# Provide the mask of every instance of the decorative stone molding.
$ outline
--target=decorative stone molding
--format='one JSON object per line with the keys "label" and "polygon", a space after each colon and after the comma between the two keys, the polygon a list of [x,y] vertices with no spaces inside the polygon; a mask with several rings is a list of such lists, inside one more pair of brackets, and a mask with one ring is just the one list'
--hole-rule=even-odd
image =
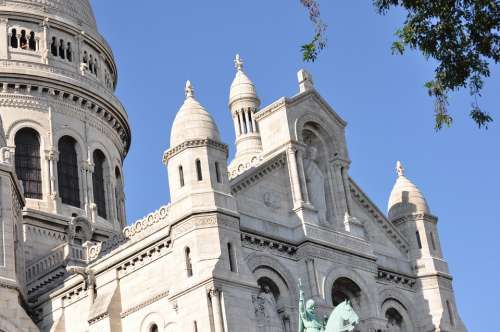
{"label": "decorative stone molding", "polygon": [[164,256],[170,252],[171,246],[171,239],[166,239],[141,251],[125,261],[124,261],[118,266],[117,270],[119,278],[121,278],[150,263]]}
{"label": "decorative stone molding", "polygon": [[231,180],[236,177],[250,169],[253,168],[257,167],[262,163],[263,159],[261,155],[252,155],[247,158],[243,158],[233,161],[229,167],[228,172],[228,176],[229,180]]}
{"label": "decorative stone molding", "polygon": [[169,220],[168,218],[169,216],[170,204],[161,207],[161,208],[156,211],[149,214],[145,217],[137,221],[130,226],[124,228],[123,233],[126,239],[134,239],[138,237],[149,233],[149,229],[153,226],[157,224],[161,224],[168,225]]}
{"label": "decorative stone molding", "polygon": [[88,320],[88,324],[91,325],[92,325],[108,317],[109,317],[109,313],[107,312],[100,314],[99,315]]}
{"label": "decorative stone molding", "polygon": [[206,146],[212,147],[221,151],[225,153],[227,158],[228,151],[228,147],[226,144],[222,143],[209,139],[197,139],[195,140],[189,140],[182,143],[166,151],[163,156],[163,163],[167,166],[168,161],[173,157],[186,149],[191,148]]}
{"label": "decorative stone molding", "polygon": [[233,195],[238,193],[246,188],[251,186],[258,182],[264,177],[278,169],[285,167],[286,163],[286,153],[284,152],[264,162],[257,168],[253,171],[246,172],[239,177],[233,179],[233,181],[231,184],[231,190]]}
{"label": "decorative stone molding", "polygon": [[241,233],[241,238],[243,246],[252,249],[260,251],[270,251],[277,254],[281,254],[290,257],[295,256],[297,251],[297,247],[286,243],[281,241],[277,241],[272,239],[244,232]]}
{"label": "decorative stone molding", "polygon": [[164,298],[169,296],[169,291],[167,290],[156,295],[139,304],[127,309],[120,314],[121,318],[124,318],[131,314],[136,312]]}
{"label": "decorative stone molding", "polygon": [[378,271],[377,278],[378,280],[387,281],[408,288],[413,289],[416,282],[416,278],[395,272],[379,268]]}

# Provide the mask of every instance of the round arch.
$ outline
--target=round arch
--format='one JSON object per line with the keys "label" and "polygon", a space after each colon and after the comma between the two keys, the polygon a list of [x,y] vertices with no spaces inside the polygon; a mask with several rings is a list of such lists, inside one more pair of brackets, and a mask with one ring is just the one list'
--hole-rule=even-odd
{"label": "round arch", "polygon": [[379,293],[379,299],[381,299],[380,306],[380,316],[386,318],[387,311],[391,308],[395,309],[402,317],[405,324],[403,331],[407,332],[411,332],[415,331],[415,327],[413,324],[414,320],[413,313],[416,311],[412,303],[406,295],[401,291],[397,289],[393,288],[384,288]]}
{"label": "round arch", "polygon": [[33,120],[28,120],[24,119],[22,120],[18,120],[12,123],[5,133],[6,137],[7,144],[10,146],[15,146],[14,140],[16,135],[19,130],[26,128],[30,128],[34,130],[38,133],[40,140],[40,145],[41,151],[45,150],[48,145],[47,140],[46,131],[42,125],[38,122]]}
{"label": "round arch", "polygon": [[360,289],[360,308],[361,312],[358,313],[361,318],[366,317],[376,316],[377,312],[376,298],[378,294],[374,291],[377,287],[374,285],[370,285],[360,273],[353,269],[335,266],[326,274],[326,278],[323,279],[322,287],[323,291],[323,297],[329,305],[334,306],[332,294],[334,289],[334,285],[336,281],[343,278],[352,281]]}
{"label": "round arch", "polygon": [[76,141],[76,148],[77,154],[79,161],[85,160],[87,155],[87,153],[86,148],[84,143],[85,141],[81,135],[75,130],[70,128],[64,128],[57,130],[55,134],[54,135],[54,144],[56,148],[61,138],[65,137],[63,136],[68,136],[72,138]]}
{"label": "round arch", "polygon": [[142,332],[150,332],[153,325],[156,325],[158,329],[158,332],[162,332],[165,331],[165,321],[163,317],[163,316],[156,312],[151,312],[153,313],[150,313],[144,317],[141,323],[140,330]]}

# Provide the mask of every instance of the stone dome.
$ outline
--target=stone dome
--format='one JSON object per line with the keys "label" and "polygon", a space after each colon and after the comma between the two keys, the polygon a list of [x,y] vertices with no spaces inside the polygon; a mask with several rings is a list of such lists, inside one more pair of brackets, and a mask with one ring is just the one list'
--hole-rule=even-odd
{"label": "stone dome", "polygon": [[235,61],[237,71],[235,77],[231,85],[230,92],[229,104],[231,104],[235,101],[239,99],[249,98],[258,100],[258,98],[255,86],[249,78],[243,71],[243,63],[238,54]]}
{"label": "stone dome", "polygon": [[183,104],[179,110],[174,120],[171,132],[170,145],[172,148],[186,141],[196,139],[205,139],[207,138],[219,142],[221,141],[219,131],[213,118],[205,109],[194,97],[194,92],[189,80],[186,84],[186,98]]}
{"label": "stone dome", "polygon": [[97,30],[96,20],[89,0],[10,0],[4,0],[4,7],[6,8],[1,10],[8,10],[12,9],[17,12],[25,12],[39,14],[45,16],[50,16],[56,19],[73,21],[79,25],[83,24],[95,30]]}
{"label": "stone dome", "polygon": [[390,220],[395,220],[401,217],[413,214],[414,213],[425,213],[430,214],[430,210],[425,198],[417,186],[410,181],[404,174],[404,170],[402,167],[400,162],[398,162],[397,171],[398,169],[398,177],[394,186],[391,192],[388,204],[388,216]]}

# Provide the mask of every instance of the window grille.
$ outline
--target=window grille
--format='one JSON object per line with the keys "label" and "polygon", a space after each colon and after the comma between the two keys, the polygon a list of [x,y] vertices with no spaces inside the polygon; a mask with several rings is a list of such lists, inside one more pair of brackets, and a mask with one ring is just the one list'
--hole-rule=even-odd
{"label": "window grille", "polygon": [[65,204],[77,207],[81,207],[80,199],[78,165],[78,160],[76,150],[76,141],[71,137],[65,136],[60,139],[58,144],[59,154],[59,159],[57,164],[58,170],[58,183],[59,193],[62,203]]}
{"label": "window grille", "polygon": [[41,173],[40,150],[40,144],[39,135],[34,129],[26,128],[21,130],[16,134],[15,141],[15,162],[17,177],[22,181],[24,189],[24,197],[32,199],[42,199],[42,184]]}

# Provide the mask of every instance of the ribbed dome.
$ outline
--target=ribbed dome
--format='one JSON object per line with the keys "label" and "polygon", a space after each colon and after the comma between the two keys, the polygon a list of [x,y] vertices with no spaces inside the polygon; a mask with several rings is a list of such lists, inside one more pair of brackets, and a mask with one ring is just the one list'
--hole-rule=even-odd
{"label": "ribbed dome", "polygon": [[89,0],[11,0],[5,0],[5,10],[14,9],[12,10],[19,12],[35,12],[45,16],[50,15],[63,20],[70,20],[79,24],[81,22],[97,31],[96,20]]}
{"label": "ribbed dome", "polygon": [[186,99],[177,114],[173,123],[171,133],[170,146],[174,147],[186,141],[196,139],[204,139],[208,138],[212,140],[220,142],[220,137],[218,129],[212,117],[194,97],[193,89],[189,80],[186,85]]}
{"label": "ribbed dome", "polygon": [[259,100],[258,98],[255,86],[253,83],[243,71],[243,63],[238,54],[235,61],[237,70],[236,75],[231,85],[230,92],[229,105],[233,102],[238,99],[247,98],[251,98]]}
{"label": "ribbed dome", "polygon": [[390,195],[388,206],[388,216],[390,220],[395,220],[401,217],[413,214],[414,213],[431,213],[425,198],[419,189],[409,179],[404,176],[404,170],[399,161],[398,163],[397,169],[398,171],[398,177]]}

